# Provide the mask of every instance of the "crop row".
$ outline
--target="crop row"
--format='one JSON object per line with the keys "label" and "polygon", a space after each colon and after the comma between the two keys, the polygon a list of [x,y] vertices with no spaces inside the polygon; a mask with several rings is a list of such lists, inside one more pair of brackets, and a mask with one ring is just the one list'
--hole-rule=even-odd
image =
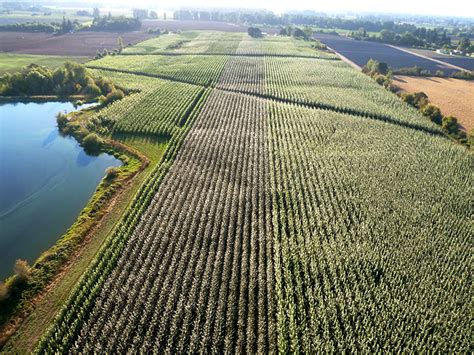
{"label": "crop row", "polygon": [[108,68],[150,74],[157,74],[165,78],[169,78],[188,83],[203,85],[211,85],[217,81],[229,57],[224,55],[206,56],[193,55],[185,56],[162,56],[150,55],[146,56],[134,55],[127,55],[125,56],[108,56],[98,60],[88,63],[93,67]]}
{"label": "crop row", "polygon": [[168,136],[172,136],[189,114],[195,102],[204,91],[203,87],[182,83],[177,83],[165,80],[144,77],[137,81],[137,76],[123,73],[96,70],[97,75],[107,76],[123,87],[137,91],[101,110],[98,115],[115,121],[114,130],[117,132],[150,134]]}
{"label": "crop row", "polygon": [[471,347],[470,334],[470,241],[472,237],[468,192],[471,157],[461,148],[444,139],[384,123],[332,113],[279,104],[268,108],[271,191],[273,198],[274,261],[278,326],[278,349],[284,353],[339,352],[372,352],[465,351]]}
{"label": "crop row", "polygon": [[[461,352],[471,349],[470,312],[472,308],[470,270],[472,220],[469,194],[472,157],[464,149],[441,137],[379,121],[243,95],[237,92],[267,90],[268,80],[279,69],[268,65],[265,58],[230,57],[213,88],[206,88],[182,128],[175,129],[165,158],[140,191],[128,212],[38,348],[40,353],[207,352],[278,353],[418,351]],[[374,97],[386,95],[382,88],[367,83],[342,64],[340,68],[324,60],[313,85],[329,91],[337,86],[349,94],[362,98],[366,89],[373,90]],[[292,69],[286,62],[275,80],[289,93],[296,87],[302,91],[316,89],[304,81],[299,58]],[[402,120],[417,120],[403,104],[392,113]],[[128,80],[134,76],[116,73]],[[360,109],[368,108],[360,98]]]}

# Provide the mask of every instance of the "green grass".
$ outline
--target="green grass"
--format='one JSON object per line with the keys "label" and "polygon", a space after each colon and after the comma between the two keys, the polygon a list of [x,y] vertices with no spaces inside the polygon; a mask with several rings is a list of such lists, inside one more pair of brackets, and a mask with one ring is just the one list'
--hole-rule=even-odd
{"label": "green grass", "polygon": [[36,64],[49,67],[53,69],[61,66],[64,62],[69,61],[73,61],[83,63],[91,58],[84,56],[61,56],[39,55],[22,54],[6,53],[0,53],[0,76],[8,72],[12,73],[15,72],[20,71],[23,67],[33,63]]}

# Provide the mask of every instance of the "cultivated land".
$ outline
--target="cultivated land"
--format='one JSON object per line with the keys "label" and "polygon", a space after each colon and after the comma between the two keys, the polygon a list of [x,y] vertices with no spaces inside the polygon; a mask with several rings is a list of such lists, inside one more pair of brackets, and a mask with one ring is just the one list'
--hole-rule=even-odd
{"label": "cultivated land", "polygon": [[58,35],[43,33],[5,32],[0,32],[0,52],[12,52],[26,54],[61,55],[68,56],[94,56],[98,50],[103,51],[104,48],[111,49],[117,48],[117,41],[118,37],[122,37],[124,44],[136,43],[152,37],[152,35],[142,31],[120,33],[110,32],[87,32],[83,31],[70,34]]}
{"label": "cultivated land", "polygon": [[[469,196],[472,153],[448,140],[437,127],[370,79],[328,53],[311,49],[309,43],[288,38],[253,39],[243,34],[208,33],[182,34],[172,46],[166,36],[127,49],[128,54],[105,58],[88,64],[96,72],[135,92],[98,113],[96,119],[107,116],[115,119],[115,136],[165,137],[170,140],[164,156],[142,185],[121,221],[107,240],[37,348],[38,353],[71,352],[295,352],[468,351],[472,348],[470,318],[472,307],[470,273],[472,223]],[[27,350],[13,341],[7,349]],[[29,336],[19,333],[16,340]]]}
{"label": "cultivated land", "polygon": [[75,56],[71,57],[63,56],[34,55],[30,55],[10,53],[0,53],[0,75],[1,75],[7,72],[11,73],[20,71],[23,67],[33,63],[40,65],[45,66],[52,68],[56,68],[60,66],[67,61],[72,61],[82,63],[90,59],[89,57],[81,56]]}
{"label": "cultivated land", "polygon": [[420,77],[400,76],[396,75],[394,84],[399,87],[408,92],[423,92],[427,94],[430,101],[439,107],[444,115],[455,115],[464,129],[468,132],[474,127],[474,81],[461,80],[449,78],[427,77]]}
{"label": "cultivated land", "polygon": [[376,42],[354,40],[349,37],[317,33],[313,36],[334,50],[346,57],[353,62],[362,67],[367,63],[369,59],[374,59],[386,63],[394,69],[417,66],[430,71],[434,73],[438,70],[442,70],[445,74],[449,75],[459,70],[446,65],[431,61],[431,60],[414,55],[385,44]]}
{"label": "cultivated land", "polygon": [[434,51],[424,49],[406,48],[411,51],[422,55],[449,63],[458,66],[467,70],[474,71],[474,58],[470,57],[453,56],[440,54]]}

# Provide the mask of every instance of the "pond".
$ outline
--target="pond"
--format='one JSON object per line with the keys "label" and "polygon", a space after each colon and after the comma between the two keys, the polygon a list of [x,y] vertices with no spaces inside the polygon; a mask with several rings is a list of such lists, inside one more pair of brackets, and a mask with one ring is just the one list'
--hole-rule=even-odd
{"label": "pond", "polygon": [[68,112],[76,110],[71,102],[47,102],[45,103],[16,103],[0,104],[0,281],[12,274],[15,259],[24,259],[31,263],[44,251],[53,245],[64,232],[71,226],[94,192],[105,173],[106,168],[120,166],[121,162],[112,156],[105,154],[93,156],[87,154],[74,138],[61,136],[58,131],[55,117],[58,112]]}

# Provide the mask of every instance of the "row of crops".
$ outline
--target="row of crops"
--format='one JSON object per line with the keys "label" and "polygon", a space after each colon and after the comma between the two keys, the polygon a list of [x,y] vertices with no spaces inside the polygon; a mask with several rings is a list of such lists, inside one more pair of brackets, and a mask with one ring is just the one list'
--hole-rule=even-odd
{"label": "row of crops", "polygon": [[[444,138],[386,122],[245,94],[265,89],[271,79],[283,98],[296,87],[302,92],[320,87],[329,92],[338,86],[349,95],[347,105],[368,105],[387,94],[382,87],[372,86],[354,71],[322,60],[317,70],[307,75],[312,84],[305,83],[300,67],[303,59],[293,58],[284,65],[282,79],[275,79],[266,58],[230,57],[213,86],[204,90],[182,127],[175,129],[166,156],[139,193],[129,210],[37,349],[41,353],[204,352],[281,353],[408,351],[463,352],[472,349],[470,312],[472,308],[470,266],[472,223],[470,201],[472,155]],[[424,123],[402,104],[391,112],[401,120]],[[122,74],[126,80],[146,81],[146,77]],[[373,96],[365,96],[368,87]]]}
{"label": "row of crops", "polygon": [[[372,79],[354,70],[344,62],[302,58],[267,56],[263,57],[241,56],[221,56],[217,55],[207,56],[192,55],[188,56],[125,56],[107,57],[91,63],[91,67],[109,68],[137,73],[155,75],[172,80],[206,86],[210,85],[223,89],[247,93],[307,105],[360,115],[386,117],[406,123],[416,124],[430,130],[436,130],[436,126],[424,119],[418,111],[401,102],[397,96],[380,88]],[[251,78],[254,73],[258,75],[263,75],[266,79],[255,85]],[[237,51],[244,50],[247,46],[248,39],[238,46]],[[218,81],[222,74],[227,79]],[[223,70],[225,66],[236,70]]]}

